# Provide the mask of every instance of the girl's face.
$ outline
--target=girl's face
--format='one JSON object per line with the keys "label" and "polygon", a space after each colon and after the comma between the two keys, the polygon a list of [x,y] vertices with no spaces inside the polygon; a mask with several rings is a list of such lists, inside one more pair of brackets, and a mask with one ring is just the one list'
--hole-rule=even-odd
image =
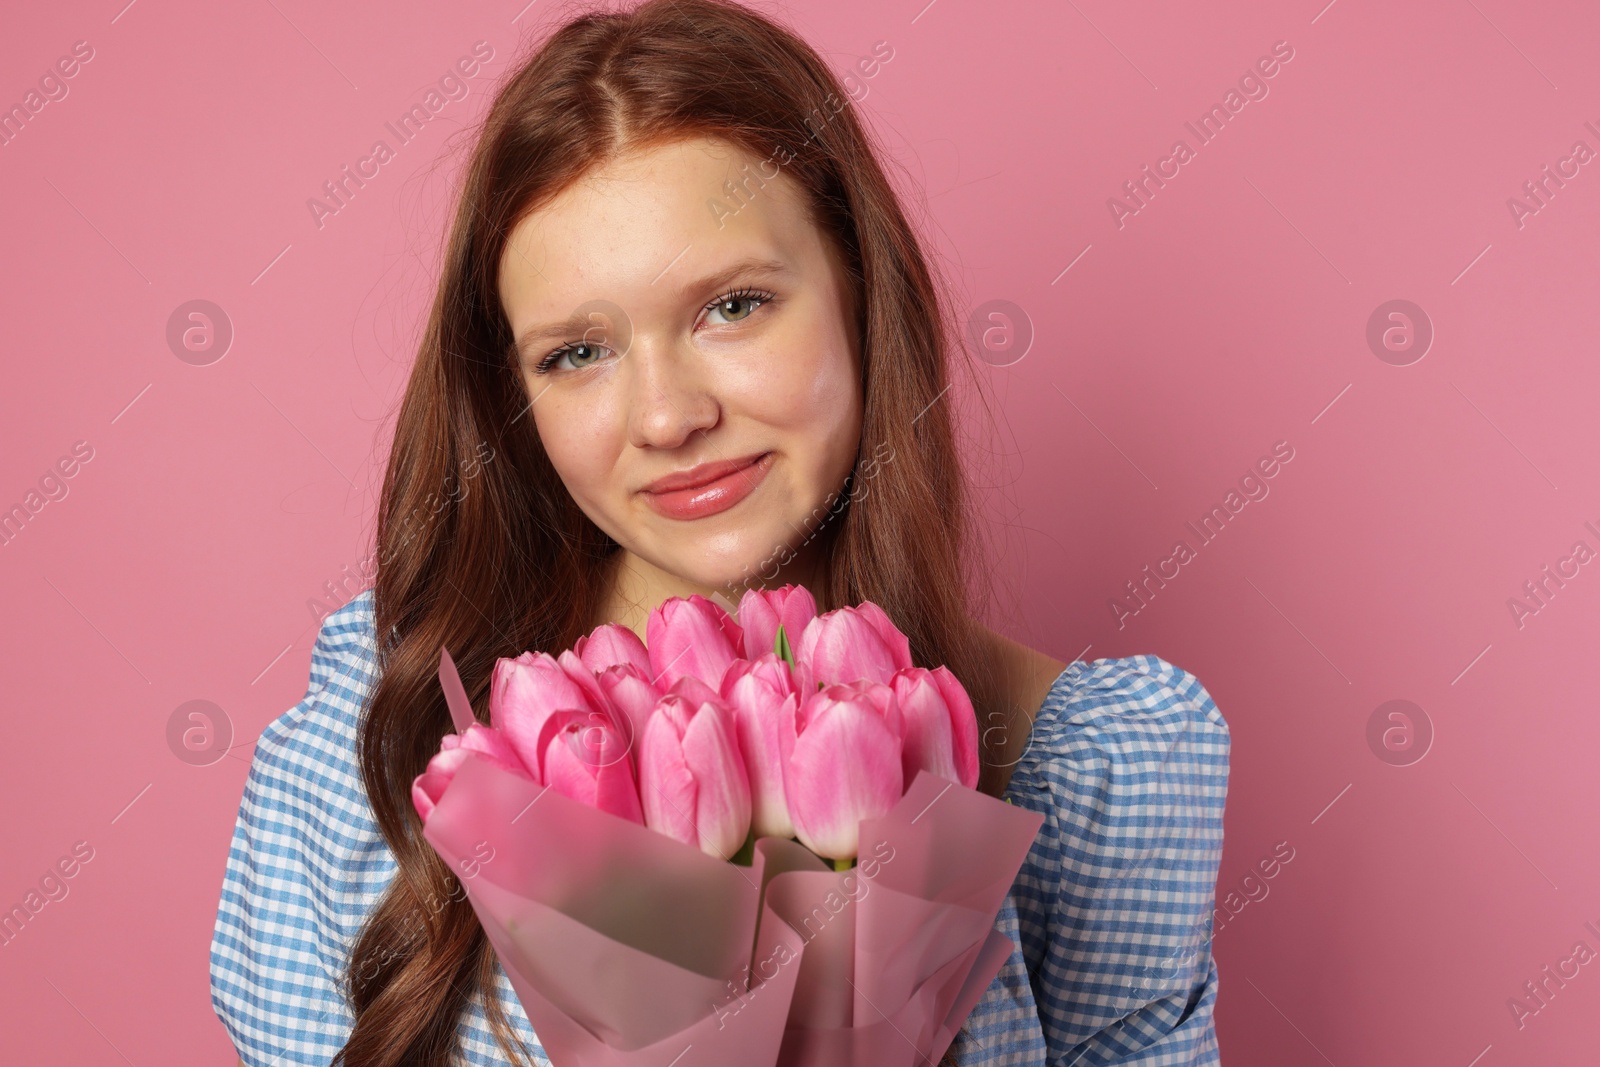
{"label": "girl's face", "polygon": [[631,567],[709,590],[768,577],[819,527],[855,462],[861,428],[860,360],[844,269],[832,245],[809,219],[801,192],[781,172],[780,160],[763,161],[723,142],[697,138],[624,154],[574,184],[516,226],[500,264],[499,293],[514,336],[537,433],[558,474],[583,512],[629,553]]}

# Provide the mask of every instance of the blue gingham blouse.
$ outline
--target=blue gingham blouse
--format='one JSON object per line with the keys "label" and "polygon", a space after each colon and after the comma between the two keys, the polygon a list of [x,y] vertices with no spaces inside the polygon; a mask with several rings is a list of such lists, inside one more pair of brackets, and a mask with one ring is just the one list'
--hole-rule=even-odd
{"label": "blue gingham blouse", "polygon": [[[953,1049],[962,1067],[1070,1067],[1218,1064],[1213,1017],[1219,975],[1210,951],[1213,898],[1220,857],[1230,743],[1226,722],[1196,677],[1152,655],[1071,663],[1056,679],[1035,720],[1029,745],[1013,772],[1006,797],[1045,816],[997,924],[1018,946],[958,1035]],[[266,728],[257,742],[229,851],[210,955],[212,1002],[247,1067],[326,1065],[347,1040],[354,1020],[341,991],[349,954],[363,921],[397,869],[370,810],[356,758],[357,723],[377,670],[369,591],[326,618],[315,644],[307,696]],[[458,1023],[463,1065],[506,1064],[489,1030],[480,993]],[[498,969],[494,994],[541,1066],[548,1062],[503,970]]]}

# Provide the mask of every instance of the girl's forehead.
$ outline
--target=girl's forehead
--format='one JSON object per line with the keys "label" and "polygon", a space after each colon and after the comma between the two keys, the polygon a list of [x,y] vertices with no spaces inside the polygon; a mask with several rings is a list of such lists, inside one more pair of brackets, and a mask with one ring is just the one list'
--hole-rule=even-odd
{"label": "girl's forehead", "polygon": [[[699,138],[625,149],[591,169],[522,221],[522,225],[544,228],[591,229],[611,218],[636,224],[659,218],[685,223],[690,233],[726,229],[729,222],[749,208],[757,217],[776,217],[798,205],[798,189],[776,167],[738,146],[719,140]],[[720,200],[723,210],[714,210],[712,202]]]}
{"label": "girl's forehead", "polygon": [[515,318],[544,319],[551,314],[563,315],[579,302],[602,296],[628,307],[626,296],[646,302],[665,297],[685,284],[742,262],[780,262],[798,270],[824,246],[794,182],[767,166],[763,179],[758,169],[762,161],[745,151],[720,141],[694,139],[626,152],[598,167],[520,221],[511,234],[501,260],[500,291]]}

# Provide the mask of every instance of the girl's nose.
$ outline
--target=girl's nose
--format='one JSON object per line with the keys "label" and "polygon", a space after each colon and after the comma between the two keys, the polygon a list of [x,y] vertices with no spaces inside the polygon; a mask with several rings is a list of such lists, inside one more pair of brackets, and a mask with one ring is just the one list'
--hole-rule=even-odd
{"label": "girl's nose", "polygon": [[702,356],[685,343],[679,344],[659,342],[636,333],[626,357],[629,398],[629,442],[639,448],[673,449],[681,446],[697,431],[709,431],[720,420],[720,404],[704,371]]}

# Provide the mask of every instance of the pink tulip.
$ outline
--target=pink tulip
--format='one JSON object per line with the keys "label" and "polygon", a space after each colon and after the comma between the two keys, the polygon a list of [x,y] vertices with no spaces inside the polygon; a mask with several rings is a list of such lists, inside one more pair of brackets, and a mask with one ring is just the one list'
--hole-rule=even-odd
{"label": "pink tulip", "polygon": [[649,657],[644,642],[630,629],[618,624],[610,623],[599,626],[588,636],[579,637],[572,650],[591,673],[598,674],[614,665],[632,663],[647,679],[651,673]]}
{"label": "pink tulip", "polygon": [[463,734],[448,733],[442,740],[440,750],[430,761],[425,772],[413,781],[412,796],[414,805],[425,822],[469,752],[474,752],[501,768],[528,779],[537,781],[519,757],[505,736],[498,730],[475,723]]}
{"label": "pink tulip", "polygon": [[648,666],[642,669],[632,663],[618,663],[602,670],[596,676],[597,685],[611,707],[619,716],[619,726],[625,718],[630,742],[636,748],[642,738],[646,722],[662,694],[648,679]]}
{"label": "pink tulip", "polygon": [[903,771],[905,784],[909,785],[920,769],[970,788],[975,788],[979,776],[978,739],[975,713],[968,694],[947,667],[940,666],[931,671],[915,667],[897,671],[890,683],[896,697],[904,727]]}
{"label": "pink tulip", "polygon": [[752,826],[757,836],[795,837],[783,781],[783,732],[792,725],[799,697],[789,665],[770,651],[753,660],[736,660],[724,676],[722,690],[725,701],[731,707],[740,748],[749,775],[752,800]]}
{"label": "pink tulip", "polygon": [[605,712],[609,715],[612,709],[603,688],[599,685],[596,673],[592,670],[571,650],[563,650],[557,658],[557,662],[569,679],[581,690],[586,702],[585,707]]}
{"label": "pink tulip", "polygon": [[479,753],[495,764],[524,775],[529,775],[529,770],[502,731],[479,723],[472,723],[464,734],[447,734],[441,741],[441,752],[458,748]]}
{"label": "pink tulip", "polygon": [[790,812],[799,840],[819,856],[843,860],[858,854],[860,820],[884,816],[903,795],[903,726],[892,688],[882,683],[857,682],[827,686],[802,698],[792,729],[781,736],[788,751],[785,761],[785,788]]}
{"label": "pink tulip", "polygon": [[569,649],[565,649],[556,659],[566,674],[582,691],[589,707],[602,715],[622,737],[622,752],[626,752],[630,763],[634,763],[634,750],[638,743],[638,734],[634,732],[634,720],[613,703],[604,686],[600,685],[600,676],[590,670],[587,664]]}
{"label": "pink tulip", "polygon": [[592,711],[597,710],[584,686],[554,658],[544,653],[525,652],[515,658],[502,658],[497,661],[492,678],[490,701],[491,724],[505,735],[525,766],[537,776],[542,763],[541,734],[547,719],[557,710]]}
{"label": "pink tulip", "polygon": [[651,668],[651,682],[667,691],[683,675],[693,675],[715,689],[720,686],[723,675],[743,646],[743,638],[738,623],[714,602],[697,594],[686,598],[670,597],[650,613],[646,624],[648,654]]}
{"label": "pink tulip", "polygon": [[742,848],[751,824],[751,798],[748,778],[728,709],[716,698],[697,702],[676,691],[663,696],[645,727],[640,753],[640,790],[646,826],[724,860]]}
{"label": "pink tulip", "polygon": [[430,760],[429,770],[414,780],[411,793],[413,805],[425,825],[454,774],[434,770]]}
{"label": "pink tulip", "polygon": [[797,645],[806,627],[817,615],[815,599],[805,586],[786,585],[774,591],[751,588],[742,595],[738,610],[738,622],[743,632],[745,659],[754,660],[764,654],[774,652],[777,628],[781,623],[792,647]]}
{"label": "pink tulip", "polygon": [[913,666],[908,639],[893,624],[881,608],[869,601],[858,606],[839,608],[816,617],[805,629],[794,652],[800,669],[802,689],[809,690],[817,684],[828,685],[862,680],[887,683],[895,671]]}
{"label": "pink tulip", "polygon": [[[688,700],[690,704],[697,707],[706,702],[725,704],[719,692],[694,675],[684,675],[674,682],[667,692]],[[740,661],[736,660],[730,666],[730,670]]]}
{"label": "pink tulip", "polygon": [[551,735],[544,754],[543,775],[550,788],[583,804],[641,824],[645,821],[627,747],[627,741],[606,716],[596,713],[559,712],[548,721],[546,733]]}

